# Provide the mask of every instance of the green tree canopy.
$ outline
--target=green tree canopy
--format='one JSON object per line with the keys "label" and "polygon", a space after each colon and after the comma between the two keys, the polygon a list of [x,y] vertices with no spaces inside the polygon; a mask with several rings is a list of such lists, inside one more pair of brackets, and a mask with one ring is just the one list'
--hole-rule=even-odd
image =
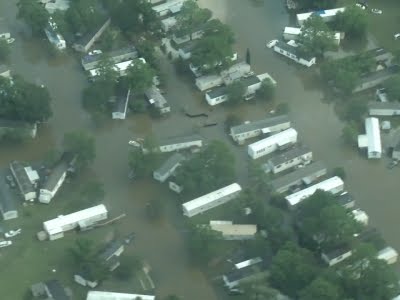
{"label": "green tree canopy", "polygon": [[9,45],[6,40],[0,40],[0,63],[3,62],[7,61],[9,57],[10,53],[10,49]]}
{"label": "green tree canopy", "polygon": [[388,93],[388,98],[392,101],[399,101],[400,99],[400,75],[397,75],[385,81],[383,84],[386,89],[387,95]]}
{"label": "green tree canopy", "polygon": [[147,176],[151,176],[152,172],[157,169],[160,165],[162,161],[162,156],[160,152],[156,150],[156,143],[152,137],[147,137],[142,145],[145,151],[141,148],[134,148],[129,154],[129,165],[131,169],[134,173],[136,177],[142,178]]}
{"label": "green tree canopy", "polygon": [[137,59],[128,68],[126,78],[128,84],[134,93],[143,93],[146,89],[151,87],[153,83],[153,79],[155,75],[154,71],[148,64],[141,61],[141,60]]}
{"label": "green tree canopy", "polygon": [[322,57],[326,51],[331,50],[336,48],[334,36],[334,32],[329,29],[328,25],[324,21],[321,16],[313,15],[304,22],[301,33],[299,37],[300,51],[307,55]]}
{"label": "green tree canopy", "polygon": [[310,284],[300,292],[300,300],[313,300],[317,299],[332,300],[343,300],[343,295],[340,287],[331,282],[330,282],[325,279],[321,277],[317,277],[317,278],[313,280]]}
{"label": "green tree canopy", "polygon": [[240,289],[244,291],[244,294],[248,297],[245,299],[252,300],[276,300],[279,293],[278,291],[274,289],[269,286],[267,280],[266,275],[262,273],[262,274],[253,278],[248,280],[244,280],[244,281],[240,283]]}
{"label": "green tree canopy", "polygon": [[261,86],[256,92],[260,99],[267,101],[270,101],[274,99],[276,91],[276,86],[272,81],[270,78],[266,78],[262,81]]}
{"label": "green tree canopy", "polygon": [[185,193],[192,196],[199,196],[202,194],[208,193],[234,182],[235,178],[235,159],[229,148],[222,141],[212,141],[209,145],[186,161],[177,171],[176,177],[178,182],[184,186]]}
{"label": "green tree canopy", "polygon": [[346,11],[337,13],[334,19],[333,23],[335,29],[341,32],[345,32],[347,37],[356,38],[360,39],[365,37],[366,35],[368,23],[367,16],[367,12],[364,10],[354,5],[346,7]]}
{"label": "green tree canopy", "polygon": [[177,23],[175,26],[175,31],[176,35],[180,36],[189,35],[192,40],[192,34],[198,30],[211,18],[212,14],[210,10],[206,8],[200,8],[195,0],[189,0],[184,3],[180,12],[177,18]]}
{"label": "green tree canopy", "polygon": [[189,227],[190,233],[188,236],[188,249],[193,261],[200,264],[205,264],[209,262],[219,254],[220,247],[219,246],[219,242],[222,238],[222,233],[213,230],[207,225],[201,225],[191,224]]}
{"label": "green tree canopy", "polygon": [[22,77],[14,76],[12,81],[6,78],[0,77],[0,90],[4,91],[0,95],[0,117],[7,119],[24,121],[32,123],[39,122],[43,122],[49,119],[52,115],[51,106],[50,107],[51,98],[47,89],[25,81]]}
{"label": "green tree canopy", "polygon": [[105,21],[105,17],[99,8],[99,4],[97,0],[75,0],[70,2],[70,6],[65,13],[65,21],[68,25],[68,30],[72,32],[69,33],[76,34],[78,33],[82,35],[86,34],[91,31],[96,29],[102,24],[100,23]]}
{"label": "green tree canopy", "polygon": [[82,201],[86,203],[84,204],[91,205],[97,203],[99,203],[104,199],[105,195],[104,185],[100,182],[96,180],[93,180],[86,182],[81,189],[81,193],[80,191]]}
{"label": "green tree canopy", "polygon": [[295,243],[288,242],[283,246],[273,258],[270,270],[270,276],[269,280],[273,286],[285,294],[291,297],[297,296],[300,291],[312,282],[318,273],[318,268],[315,260],[311,252],[294,244]]}
{"label": "green tree canopy", "polygon": [[94,161],[96,156],[95,145],[95,141],[93,137],[88,133],[84,131],[72,131],[64,135],[63,144],[65,151],[77,155],[77,163],[76,165],[79,170],[87,166]]}
{"label": "green tree canopy", "polygon": [[227,95],[229,103],[233,104],[237,104],[243,101],[244,98],[243,98],[246,91],[246,87],[243,82],[239,81],[236,81],[227,86]]}
{"label": "green tree canopy", "polygon": [[17,18],[24,20],[24,22],[30,26],[33,33],[36,34],[42,34],[44,29],[48,24],[49,14],[45,8],[37,1],[25,0],[20,0],[17,4],[18,9]]}
{"label": "green tree canopy", "polygon": [[297,0],[296,2],[298,5],[300,10],[301,9],[327,9],[336,7],[337,0]]}

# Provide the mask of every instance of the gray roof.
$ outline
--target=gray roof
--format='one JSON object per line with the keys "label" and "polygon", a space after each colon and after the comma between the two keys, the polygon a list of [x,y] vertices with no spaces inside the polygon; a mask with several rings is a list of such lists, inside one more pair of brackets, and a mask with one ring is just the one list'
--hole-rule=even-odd
{"label": "gray roof", "polygon": [[288,44],[284,42],[280,41],[278,41],[275,46],[294,55],[298,58],[301,58],[305,60],[309,61],[315,57],[313,56],[304,54],[300,54],[299,52],[299,48]]}
{"label": "gray roof", "polygon": [[301,145],[303,146],[298,146],[288,150],[280,154],[269,159],[269,163],[275,166],[279,165],[293,159],[303,155],[311,152],[311,151],[308,147]]}
{"label": "gray roof", "polygon": [[206,93],[207,94],[208,94],[211,99],[215,99],[216,98],[227,94],[227,87],[225,86],[222,86],[214,88]]}
{"label": "gray roof", "polygon": [[282,115],[278,116],[265,119],[254,121],[247,124],[238,125],[238,126],[231,127],[231,133],[234,135],[248,132],[250,131],[259,130],[273,126],[283,123],[290,122],[290,121],[287,115]]}
{"label": "gray roof", "polygon": [[55,188],[57,184],[60,179],[67,171],[69,167],[68,163],[64,161],[61,161],[55,166],[41,187],[43,189],[45,189],[51,191]]}
{"label": "gray roof", "polygon": [[251,75],[253,76],[246,77],[241,79],[240,81],[243,83],[245,87],[248,87],[258,83],[261,82],[259,78],[255,75]]}
{"label": "gray roof", "polygon": [[382,48],[376,48],[372,49],[365,52],[370,55],[377,61],[383,61],[392,59],[393,57],[392,53],[388,52],[386,49]]}
{"label": "gray roof", "polygon": [[366,75],[360,78],[360,82],[363,83],[364,83],[377,80],[378,79],[382,79],[382,81],[387,79],[394,75],[399,73],[400,71],[400,66],[398,65],[392,65],[385,69],[373,72]]}
{"label": "gray roof", "polygon": [[127,105],[128,100],[129,102],[130,94],[130,90],[125,90],[115,97],[115,103],[113,108],[113,112],[115,112],[126,113]]}
{"label": "gray roof", "polygon": [[327,251],[323,251],[322,253],[330,260],[334,259],[352,250],[351,249],[349,246],[341,246],[343,247],[339,247],[333,250]]}
{"label": "gray roof", "polygon": [[193,135],[180,136],[167,138],[160,141],[159,145],[162,146],[175,144],[189,142],[200,140],[203,140],[203,137],[197,134],[193,134]]}
{"label": "gray roof", "polygon": [[14,161],[10,163],[10,168],[13,172],[15,174],[16,180],[20,188],[22,193],[25,194],[32,192],[36,192],[24,168],[28,166],[28,165],[24,163],[16,161]]}
{"label": "gray roof", "polygon": [[381,102],[375,101],[377,102],[372,102],[368,103],[368,109],[387,109],[396,110],[400,110],[400,102]]}
{"label": "gray roof", "polygon": [[100,258],[104,260],[107,260],[114,256],[116,252],[120,249],[123,244],[121,241],[114,241],[110,243],[109,243],[104,250],[100,254]]}
{"label": "gray roof", "polygon": [[70,298],[66,293],[64,288],[58,280],[48,280],[50,281],[46,281],[45,284],[46,285],[49,292],[53,300],[69,300]]}
{"label": "gray roof", "polygon": [[228,282],[234,282],[243,280],[256,274],[260,273],[264,271],[257,267],[252,266],[248,266],[240,269],[237,269],[225,275],[226,278]]}
{"label": "gray roof", "polygon": [[354,198],[352,197],[350,193],[346,192],[347,193],[340,194],[337,198],[338,203],[343,206],[345,206],[350,203],[352,203],[354,202]]}
{"label": "gray roof", "polygon": [[165,175],[167,173],[179,163],[184,160],[185,160],[185,158],[182,154],[178,153],[175,153],[167,159],[161,166],[161,167],[156,170],[155,172],[157,173],[161,176]]}
{"label": "gray roof", "polygon": [[8,186],[4,183],[5,181],[4,177],[0,177],[0,182],[1,180],[0,187],[0,210],[4,213],[11,211],[15,211],[16,207],[15,200]]}
{"label": "gray roof", "polygon": [[280,177],[271,181],[270,183],[273,188],[273,189],[277,190],[281,188],[291,184],[297,181],[307,177],[319,171],[325,169],[326,171],[326,166],[320,161],[318,161],[296,170],[295,171]]}
{"label": "gray roof", "polygon": [[[105,55],[111,59],[115,59],[119,57],[120,56],[124,56],[129,55],[129,58],[126,60],[131,59],[133,59],[138,57],[138,53],[135,47],[134,46],[130,46],[123,48],[112,51]],[[90,54],[86,55],[81,59],[82,63],[82,64],[86,64],[100,61],[104,55],[105,54],[95,54],[89,55]]]}

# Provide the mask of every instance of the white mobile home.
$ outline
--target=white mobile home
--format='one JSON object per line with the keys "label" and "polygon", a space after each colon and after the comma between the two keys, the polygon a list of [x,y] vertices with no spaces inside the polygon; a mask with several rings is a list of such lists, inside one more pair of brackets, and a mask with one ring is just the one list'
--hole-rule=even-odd
{"label": "white mobile home", "polygon": [[114,292],[98,291],[89,291],[87,295],[86,300],[135,300],[139,299],[144,300],[155,300],[155,296],[138,294],[118,293]]}
{"label": "white mobile home", "polygon": [[160,114],[165,114],[170,112],[171,110],[170,106],[169,106],[167,101],[158,88],[154,85],[152,87],[145,91],[145,95],[151,105],[152,104],[157,109]]}
{"label": "white mobile home", "polygon": [[279,41],[274,47],[274,51],[280,54],[285,56],[294,61],[305,66],[310,67],[315,64],[316,64],[316,57],[311,56],[307,56],[300,54],[297,47],[289,44],[291,41],[288,43],[281,42]]}
{"label": "white mobile home", "polygon": [[[133,45],[122,48],[106,53],[106,55],[114,64],[119,63],[125,61],[132,60],[138,58],[138,52]],[[84,70],[88,71],[96,68],[98,64],[103,60],[104,54],[102,53],[92,53],[84,56],[81,60],[81,64]]]}
{"label": "white mobile home", "polygon": [[173,16],[172,16],[165,19],[161,20],[161,27],[165,33],[169,31],[176,25],[177,21],[177,19]]}
{"label": "white mobile home", "polygon": [[385,260],[387,263],[388,264],[393,264],[397,262],[398,257],[398,253],[394,248],[390,247],[386,247],[378,252],[377,257],[379,259]]}
{"label": "white mobile home", "polygon": [[159,147],[159,151],[162,152],[169,152],[193,148],[199,148],[203,146],[203,138],[199,135],[194,135],[169,138],[161,142]]}
{"label": "white mobile home", "polygon": [[64,232],[77,228],[84,229],[94,225],[97,222],[104,220],[108,218],[108,212],[105,206],[102,204],[73,213],[66,215],[61,215],[54,219],[44,222],[43,225],[44,229],[48,235],[50,240],[54,240],[60,238],[64,236]]}
{"label": "white mobile home", "polygon": [[232,127],[231,126],[230,132],[230,136],[231,134],[233,140],[239,144],[243,144],[247,139],[256,137],[261,135],[270,133],[277,132],[290,128],[291,123],[287,115],[283,115],[250,122]]}
{"label": "white mobile home", "polygon": [[298,188],[303,185],[308,185],[327,174],[327,169],[325,165],[321,161],[317,161],[295,171],[277,178],[271,181],[270,184],[274,192],[279,193],[284,193],[288,191],[292,188]]}
{"label": "white mobile home", "polygon": [[39,202],[47,204],[51,203],[50,202],[57,192],[62,185],[66,177],[69,166],[67,162],[63,161],[61,161],[52,171],[51,173],[45,181],[43,185],[41,186],[39,196]]}
{"label": "white mobile home", "polygon": [[221,86],[219,87],[213,88],[213,89],[207,92],[206,91],[205,98],[206,100],[209,105],[214,106],[221,103],[228,101],[227,87],[225,86]]}
{"label": "white mobile home", "polygon": [[367,148],[368,154],[368,158],[370,159],[374,158],[377,159],[381,158],[382,154],[382,149],[380,132],[379,121],[377,118],[371,117],[365,119],[365,123],[366,135],[358,135],[358,148]]}
{"label": "white mobile home", "polygon": [[305,13],[297,14],[297,16],[296,16],[298,24],[301,26],[303,25],[305,21],[313,15],[317,15],[321,17],[325,22],[329,22],[333,20],[337,13],[346,11],[344,7],[340,8],[326,10],[323,10]]}
{"label": "white mobile home", "polygon": [[[302,32],[301,28],[293,27],[285,27],[283,34],[283,38],[288,41],[292,40],[296,41],[298,39]],[[336,45],[340,45],[340,41],[341,41],[343,35],[338,32],[335,32],[334,35],[334,40]]]}
{"label": "white mobile home", "polygon": [[10,169],[13,176],[18,186],[20,192],[22,196],[24,201],[34,201],[36,198],[36,188],[39,177],[38,173],[26,164],[18,161],[14,161],[10,163]]}
{"label": "white mobile home", "polygon": [[158,15],[156,16],[163,17],[167,15],[170,14],[178,13],[181,9],[185,0],[169,0],[163,3],[152,7],[153,11]]}
{"label": "white mobile home", "polygon": [[223,80],[221,76],[217,75],[205,75],[207,76],[202,76],[198,78],[196,78],[195,83],[198,88],[200,91],[204,91],[221,85],[223,84]]}
{"label": "white mobile home", "polygon": [[220,232],[222,234],[222,238],[226,240],[243,240],[254,239],[255,235],[257,232],[257,225],[247,224],[232,224],[232,222],[228,223],[214,223],[210,220],[210,227],[212,230]]}
{"label": "white mobile home", "polygon": [[166,181],[175,171],[181,164],[185,159],[183,155],[179,153],[175,153],[164,162],[161,167],[153,172],[153,178],[158,181],[162,183]]}
{"label": "white mobile home", "polygon": [[368,107],[369,115],[374,116],[395,116],[400,115],[400,103],[398,102],[369,102]]}
{"label": "white mobile home", "polygon": [[236,183],[232,184],[215,191],[197,198],[188,202],[182,204],[183,212],[187,217],[192,217],[196,215],[218,206],[227,202],[237,197],[241,191],[240,185]]}
{"label": "white mobile home", "polygon": [[302,190],[287,196],[284,198],[287,200],[289,208],[293,208],[300,203],[306,199],[314,194],[317,190],[321,190],[333,194],[337,194],[344,190],[344,183],[340,177],[335,176]]}
{"label": "white mobile home", "polygon": [[295,147],[284,152],[268,160],[267,164],[265,166],[267,171],[272,171],[272,173],[276,174],[283,171],[301,164],[306,165],[312,162],[312,151],[308,147],[304,146],[298,146],[300,147]]}
{"label": "white mobile home", "polygon": [[118,119],[122,120],[126,119],[127,112],[130,95],[130,89],[128,89],[128,90],[121,94],[116,96],[115,99],[114,107],[112,113],[112,119]]}
{"label": "white mobile home", "polygon": [[251,70],[251,66],[245,62],[242,61],[235,64],[231,66],[226,70],[222,71],[220,74],[225,84],[228,85],[234,82],[235,81],[240,79],[248,74],[250,74]]}
{"label": "white mobile home", "polygon": [[248,154],[251,158],[256,159],[263,156],[271,153],[279,149],[282,149],[296,143],[298,134],[296,130],[292,128],[289,128],[264,139],[249,145],[248,148]]}

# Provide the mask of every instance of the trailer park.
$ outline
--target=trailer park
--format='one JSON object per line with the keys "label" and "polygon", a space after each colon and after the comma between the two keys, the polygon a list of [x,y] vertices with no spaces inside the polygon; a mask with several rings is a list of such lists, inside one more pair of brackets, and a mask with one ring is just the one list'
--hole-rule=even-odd
{"label": "trailer park", "polygon": [[[115,75],[113,91],[101,113],[119,123],[137,113],[137,103],[141,100],[146,112],[158,119],[174,118],[173,112],[181,110],[185,117],[200,120],[198,127],[188,128],[185,135],[172,132],[166,136],[133,136],[125,143],[131,154],[126,163],[130,172],[123,178],[118,178],[118,187],[143,188],[140,192],[143,199],[120,199],[118,193],[105,201],[103,186],[99,184],[90,168],[90,159],[81,167],[82,152],[65,142],[54,160],[44,157],[35,161],[10,161],[8,167],[0,172],[0,211],[4,220],[0,225],[0,260],[16,288],[23,290],[26,298],[106,300],[165,299],[166,293],[157,290],[158,276],[143,254],[153,249],[143,249],[140,242],[148,237],[136,234],[134,224],[145,222],[158,240],[153,247],[163,243],[167,254],[158,261],[168,260],[168,248],[171,243],[179,243],[179,238],[169,242],[163,235],[163,228],[177,227],[184,240],[186,252],[182,255],[193,272],[202,271],[220,299],[227,299],[235,295],[239,299],[248,299],[258,293],[256,286],[263,285],[279,300],[299,299],[315,278],[324,278],[329,269],[336,280],[348,281],[347,270],[358,279],[378,265],[383,275],[391,276],[399,253],[385,241],[346,186],[346,175],[342,167],[329,168],[302,139],[288,110],[272,106],[273,90],[280,85],[267,70],[255,75],[250,60],[233,51],[231,55],[211,65],[194,66],[192,54],[197,59],[196,47],[203,47],[202,39],[224,30],[210,18],[199,28],[181,36],[174,31],[185,0],[149,1],[163,29],[163,37],[158,42],[155,53],[164,64],[173,64],[184,83],[189,85],[207,106],[209,110],[198,110],[189,104],[180,106],[164,92],[163,74],[158,70],[148,71],[152,64],[132,42],[104,53],[95,48],[105,31],[114,26],[112,18],[105,16],[93,33],[73,42],[65,38],[52,17],[43,31],[51,46],[63,54],[69,46],[75,51],[91,87],[102,81],[106,70]],[[367,112],[359,116],[349,143],[363,156],[372,160],[389,158],[389,168],[395,167],[400,159],[400,136],[396,127],[400,107],[398,102],[388,102],[384,83],[399,74],[400,69],[391,53],[376,47],[367,51],[373,62],[373,69],[351,87],[352,101],[361,93]],[[300,67],[315,68],[321,58],[299,51],[298,38],[307,19],[317,14],[327,22],[348,8],[344,7],[317,13],[309,12],[296,15],[297,27],[285,27],[282,40],[266,41],[266,51],[276,51],[276,59],[287,59]],[[263,117],[226,123],[223,130],[209,115],[216,105],[251,105],[252,101],[266,101],[271,109],[263,113]],[[309,265],[313,269],[307,283],[296,287],[285,287],[285,275],[278,274],[277,269],[288,267],[285,257],[289,252],[302,267]],[[41,2],[46,11],[68,10],[69,1]],[[148,79],[144,87],[138,87],[126,80],[137,79],[134,71],[147,73]],[[400,293],[399,286],[389,285],[390,300]],[[338,48],[345,35],[335,31],[334,38]],[[11,67],[0,75],[13,82]],[[338,92],[338,86],[329,81],[328,88]],[[7,120],[4,128],[20,127]],[[352,294],[341,286],[342,296]],[[359,58],[347,55],[336,60]],[[232,91],[236,85],[240,93],[239,97]],[[302,272],[293,269],[294,276],[301,276]],[[21,272],[28,279],[20,280]]]}

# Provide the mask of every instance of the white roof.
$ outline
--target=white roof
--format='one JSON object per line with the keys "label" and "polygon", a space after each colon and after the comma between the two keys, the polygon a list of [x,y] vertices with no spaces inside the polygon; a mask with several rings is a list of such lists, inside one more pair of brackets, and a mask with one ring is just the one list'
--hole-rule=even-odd
{"label": "white roof", "polygon": [[54,231],[58,232],[60,228],[70,224],[76,223],[83,220],[96,216],[103,214],[108,212],[105,205],[101,204],[96,206],[66,215],[58,216],[57,218],[47,221],[43,223],[44,229],[49,232],[53,232]]}
{"label": "white roof", "polygon": [[338,12],[342,12],[346,10],[345,9],[344,7],[340,8],[326,10],[323,10],[305,13],[299,14],[297,14],[297,19],[298,21],[302,21],[307,19],[313,14],[315,14],[321,16],[322,18],[336,15]]}
{"label": "white roof", "polygon": [[137,294],[119,293],[100,291],[89,291],[87,295],[87,296],[86,300],[135,300],[139,298],[139,299],[146,300],[154,300],[155,296]]}
{"label": "white roof", "polygon": [[[129,60],[127,61],[121,62],[114,65],[114,70],[118,72],[125,71],[130,65],[134,63],[134,60]],[[100,75],[99,74],[99,69],[97,68],[89,71],[92,77]],[[144,63],[146,63],[145,59],[143,58],[138,58],[138,60],[140,60]]]}
{"label": "white roof", "polygon": [[254,143],[249,145],[248,147],[252,149],[254,153],[255,152],[265,148],[267,146],[276,144],[280,146],[286,144],[294,139],[297,140],[297,132],[294,128],[290,128],[285,130],[266,138]]}
{"label": "white roof", "polygon": [[235,268],[238,269],[239,269],[256,264],[262,262],[262,258],[258,257],[256,257],[251,259],[235,264]]}
{"label": "white roof", "polygon": [[301,32],[301,28],[293,27],[285,27],[284,32],[284,34],[294,34],[299,35]]}
{"label": "white roof", "polygon": [[216,200],[231,194],[234,193],[241,191],[241,188],[239,184],[235,183],[232,184],[215,191],[192,200],[183,204],[182,205],[185,211],[191,211],[198,208],[203,206]]}
{"label": "white roof", "polygon": [[224,235],[230,235],[239,236],[243,235],[244,236],[255,235],[257,232],[257,225],[249,224],[210,224],[211,229],[217,231],[221,232]]}
{"label": "white roof", "polygon": [[186,0],[170,0],[170,1],[163,3],[159,5],[155,6],[152,7],[153,10],[158,13],[162,12],[166,10],[176,11],[177,10],[179,11],[185,1]]}
{"label": "white roof", "polygon": [[340,186],[344,186],[344,183],[340,177],[336,176],[335,176],[319,183],[297,192],[287,196],[285,198],[289,203],[292,207],[299,203],[303,200],[309,197],[314,194],[317,190],[321,190],[329,192],[331,190]]}
{"label": "white roof", "polygon": [[382,151],[380,132],[379,121],[377,118],[371,117],[365,119],[365,124],[366,134],[368,141],[368,152],[377,152],[381,153]]}
{"label": "white roof", "polygon": [[39,180],[39,176],[36,170],[34,170],[29,166],[24,168],[26,169],[25,170],[29,179],[32,184],[36,181]]}
{"label": "white roof", "polygon": [[368,147],[368,139],[366,135],[365,134],[363,135],[358,135],[358,146],[359,148],[363,148]]}
{"label": "white roof", "polygon": [[213,225],[230,224],[234,224],[233,223],[232,221],[226,221],[214,220],[210,220],[210,223],[208,223],[212,226]]}
{"label": "white roof", "polygon": [[377,257],[378,259],[389,260],[395,257],[398,257],[398,252],[393,248],[389,246],[383,249],[378,252]]}

